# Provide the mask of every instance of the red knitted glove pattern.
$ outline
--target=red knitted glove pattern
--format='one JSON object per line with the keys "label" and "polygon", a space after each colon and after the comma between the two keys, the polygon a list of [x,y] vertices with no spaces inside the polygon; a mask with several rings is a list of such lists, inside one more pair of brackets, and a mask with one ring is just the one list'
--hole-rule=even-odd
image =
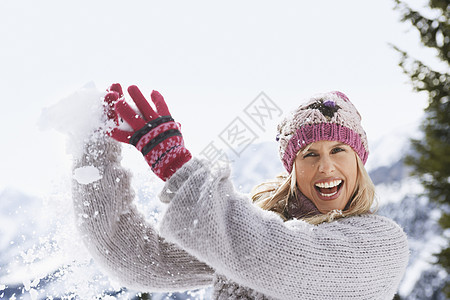
{"label": "red knitted glove pattern", "polygon": [[117,126],[119,123],[119,116],[130,125],[133,131],[125,131],[116,127],[109,132],[110,136],[118,141],[134,145],[142,154],[154,173],[164,181],[168,180],[176,171],[192,158],[191,153],[185,148],[183,139],[179,126],[173,119],[170,113],[162,95],[156,91],[151,92],[151,98],[156,108],[156,112],[149,104],[137,86],[132,85],[128,88],[128,92],[139,110],[139,114],[124,100],[121,86],[118,84],[113,84],[110,88],[108,93],[105,97],[105,104],[107,108],[107,117],[115,121]]}

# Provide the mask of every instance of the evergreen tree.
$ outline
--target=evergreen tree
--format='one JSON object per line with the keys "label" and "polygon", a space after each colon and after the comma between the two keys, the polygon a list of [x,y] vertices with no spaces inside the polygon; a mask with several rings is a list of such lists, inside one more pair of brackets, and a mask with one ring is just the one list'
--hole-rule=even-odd
{"label": "evergreen tree", "polygon": [[[394,47],[402,55],[399,64],[403,70],[410,78],[415,91],[428,93],[428,105],[425,111],[425,118],[420,126],[424,137],[411,140],[414,153],[406,157],[406,163],[413,168],[413,176],[417,177],[425,188],[425,192],[429,199],[439,204],[442,209],[440,224],[443,228],[449,230],[450,226],[450,216],[449,212],[450,202],[450,98],[449,94],[450,88],[450,76],[448,71],[440,72],[434,70],[422,62],[409,56],[407,52]],[[447,71],[450,64],[450,26],[449,22],[450,16],[450,0],[429,0],[428,7],[435,17],[429,19],[419,12],[413,9],[401,0],[394,0],[396,4],[395,8],[401,12],[403,22],[410,22],[413,27],[418,30],[423,45],[436,51],[437,56]],[[450,274],[450,249],[448,245],[437,256],[439,264]],[[443,292],[450,298],[450,283],[447,282]]]}

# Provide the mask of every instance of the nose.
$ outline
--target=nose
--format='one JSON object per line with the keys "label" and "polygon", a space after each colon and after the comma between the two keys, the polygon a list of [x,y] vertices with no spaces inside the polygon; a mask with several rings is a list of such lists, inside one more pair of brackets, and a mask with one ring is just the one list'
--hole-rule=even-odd
{"label": "nose", "polygon": [[328,174],[332,173],[335,169],[334,163],[330,157],[328,156],[321,156],[319,162],[319,172],[326,174]]}

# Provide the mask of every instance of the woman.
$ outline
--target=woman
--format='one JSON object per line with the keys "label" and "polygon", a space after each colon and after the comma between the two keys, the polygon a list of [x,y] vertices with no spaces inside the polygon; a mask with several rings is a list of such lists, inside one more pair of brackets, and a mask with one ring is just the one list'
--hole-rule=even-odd
{"label": "woman", "polygon": [[[115,277],[125,286],[142,291],[180,291],[213,285],[213,299],[392,299],[407,265],[408,249],[406,236],[395,222],[369,212],[373,202],[374,188],[363,166],[368,156],[366,135],[361,126],[359,114],[344,94],[335,91],[312,99],[286,118],[278,127],[281,159],[289,175],[259,186],[252,197],[256,205],[243,195],[236,192],[230,180],[230,172],[228,168],[213,171],[207,162],[193,158],[184,145],[178,124],[174,122],[161,95],[154,91],[151,96],[156,108],[155,112],[136,86],[129,87],[128,91],[139,110],[138,114],[124,101],[120,85],[114,84],[105,98],[108,118],[114,120],[116,125],[108,134],[118,141],[131,143],[141,151],[152,170],[166,182],[159,198],[168,205],[158,232],[146,221],[133,204],[133,193],[130,187],[130,174],[120,166],[120,145],[100,131],[93,134],[84,146],[84,153],[75,163],[75,167],[94,166],[101,172],[102,178],[88,185],[74,181],[73,196],[85,242],[97,262],[101,263],[110,276]],[[120,116],[131,128],[125,130],[117,124]]]}

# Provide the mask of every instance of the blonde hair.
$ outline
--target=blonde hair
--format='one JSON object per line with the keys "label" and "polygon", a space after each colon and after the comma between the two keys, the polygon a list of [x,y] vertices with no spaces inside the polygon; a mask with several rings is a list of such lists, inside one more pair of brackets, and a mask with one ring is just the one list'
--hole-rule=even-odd
{"label": "blonde hair", "polygon": [[[355,189],[352,194],[348,208],[343,211],[337,210],[333,210],[325,214],[320,214],[315,216],[302,218],[302,220],[312,224],[319,224],[325,222],[330,222],[339,218],[370,213],[372,213],[376,210],[375,189],[374,185],[367,172],[361,159],[355,154],[357,161],[357,175]],[[290,174],[286,173],[278,176],[273,180],[260,184],[253,189],[251,193],[251,197],[254,203],[264,209],[276,212],[287,221],[286,209],[289,200],[297,196],[296,169],[296,165],[294,160],[293,168]],[[302,152],[308,149],[304,149]]]}

